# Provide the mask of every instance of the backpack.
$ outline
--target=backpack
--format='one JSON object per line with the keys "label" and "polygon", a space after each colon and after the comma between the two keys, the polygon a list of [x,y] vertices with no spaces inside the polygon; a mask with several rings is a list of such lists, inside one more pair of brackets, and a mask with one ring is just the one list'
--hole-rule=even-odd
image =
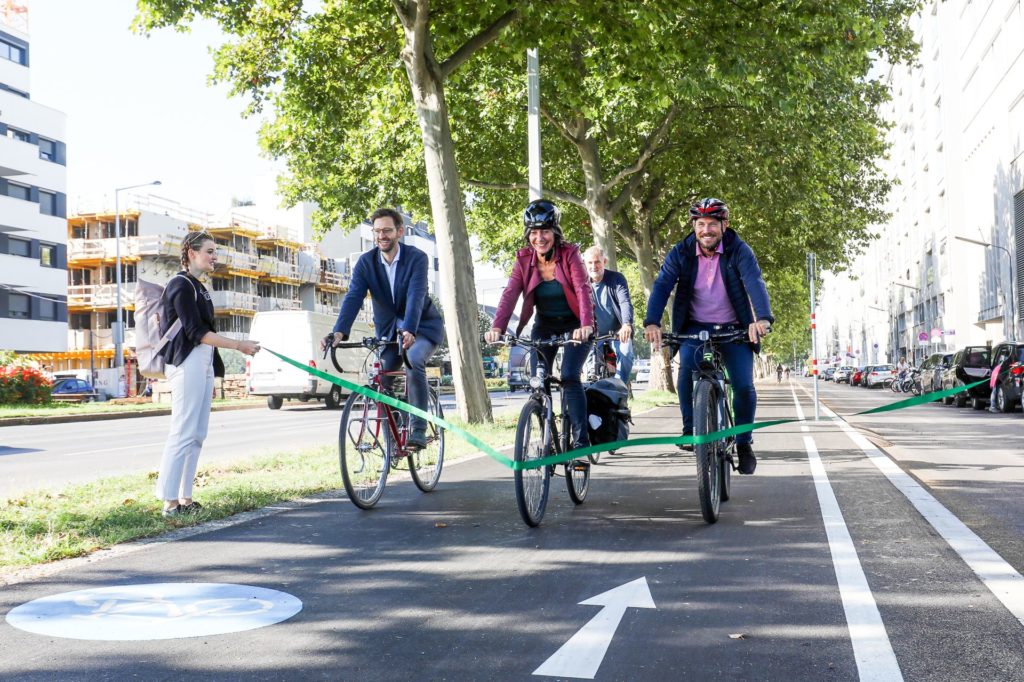
{"label": "backpack", "polygon": [[[162,309],[162,300],[165,287],[139,279],[137,283],[135,297],[135,315],[136,349],[138,371],[143,377],[155,379],[164,379],[166,362],[161,353],[163,349],[181,330],[182,324],[180,319],[176,320],[164,335],[160,335],[160,316]],[[198,292],[190,280],[196,297],[198,302]]]}
{"label": "backpack", "polygon": [[620,379],[612,377],[600,380],[589,385],[586,389],[588,424],[588,431],[591,444],[595,445],[628,439],[631,421],[631,413],[627,405],[628,397],[628,389]]}

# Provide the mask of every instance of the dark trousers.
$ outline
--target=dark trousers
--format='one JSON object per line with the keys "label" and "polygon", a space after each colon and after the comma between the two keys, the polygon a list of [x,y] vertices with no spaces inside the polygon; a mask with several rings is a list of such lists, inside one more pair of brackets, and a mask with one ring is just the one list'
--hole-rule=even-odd
{"label": "dark trousers", "polygon": [[[587,429],[587,412],[586,397],[580,378],[583,367],[593,342],[576,344],[570,344],[563,347],[560,376],[562,399],[562,408],[568,412],[571,435],[571,447],[575,449],[589,445],[589,437]],[[539,320],[534,326],[531,332],[531,338],[537,340],[571,331],[579,327],[579,323],[549,323]],[[558,348],[544,348],[531,357],[531,371],[535,373],[538,359],[546,374],[551,371]]]}
{"label": "dark trousers", "polygon": [[[753,380],[753,351],[747,343],[726,343],[717,346],[728,374],[733,393],[733,408],[736,425],[753,423],[755,415],[757,398]],[[680,364],[677,386],[685,433],[693,434],[693,383],[692,374],[703,358],[704,344],[698,340],[687,340],[679,349]],[[694,334],[702,330],[712,331],[714,325],[699,323],[689,323],[683,333]],[[752,443],[752,432],[736,435],[736,443]]]}
{"label": "dark trousers", "polygon": [[[426,412],[429,393],[427,380],[425,371],[426,363],[436,350],[436,345],[424,337],[418,336],[413,344],[406,352],[410,367],[406,367],[406,377],[408,397],[408,403]],[[399,345],[388,345],[381,355],[382,368],[386,371],[394,371],[403,366]],[[426,427],[426,421],[419,417],[412,416],[410,423],[410,431],[424,431]],[[390,388],[390,378],[385,378],[385,386]]]}

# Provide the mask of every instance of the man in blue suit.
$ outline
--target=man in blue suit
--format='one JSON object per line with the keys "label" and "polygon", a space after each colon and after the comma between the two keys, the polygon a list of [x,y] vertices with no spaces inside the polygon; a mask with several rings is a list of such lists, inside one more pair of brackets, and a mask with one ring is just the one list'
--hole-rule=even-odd
{"label": "man in blue suit", "polygon": [[595,297],[596,335],[615,333],[616,337],[612,342],[617,361],[616,376],[625,383],[629,382],[634,356],[632,340],[634,314],[626,278],[620,273],[606,268],[607,258],[600,247],[595,245],[587,249],[583,255],[584,261]]}
{"label": "man in blue suit", "polygon": [[[343,300],[338,318],[333,328],[335,343],[346,340],[367,293],[371,295],[375,330],[379,338],[393,339],[397,336],[410,364],[406,371],[409,403],[422,410],[427,410],[428,390],[425,367],[444,335],[443,320],[428,295],[429,258],[424,252],[412,246],[399,243],[404,235],[404,222],[397,210],[381,207],[370,218],[376,246],[360,256],[353,270],[349,289]],[[411,448],[423,448],[426,443],[426,422],[421,418],[412,416],[407,444]],[[402,364],[400,350],[392,344],[381,356],[384,371],[396,371]]]}

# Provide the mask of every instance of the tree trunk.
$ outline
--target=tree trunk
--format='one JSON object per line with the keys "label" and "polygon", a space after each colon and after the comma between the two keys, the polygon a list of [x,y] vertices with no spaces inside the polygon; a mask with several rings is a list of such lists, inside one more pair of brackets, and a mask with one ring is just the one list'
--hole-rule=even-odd
{"label": "tree trunk", "polygon": [[463,208],[463,204],[443,85],[428,46],[414,44],[417,38],[408,30],[403,55],[421,129],[440,271],[440,299],[446,314],[446,329],[460,418],[470,423],[492,421],[491,406],[485,383],[479,345],[478,306],[475,292],[473,262]]}
{"label": "tree trunk", "polygon": [[614,234],[613,216],[611,214],[598,147],[594,139],[586,137],[587,122],[581,121],[575,135],[581,140],[576,144],[581,160],[586,190],[585,204],[589,214],[594,242],[601,248],[608,260],[606,267],[615,271],[617,261]]}

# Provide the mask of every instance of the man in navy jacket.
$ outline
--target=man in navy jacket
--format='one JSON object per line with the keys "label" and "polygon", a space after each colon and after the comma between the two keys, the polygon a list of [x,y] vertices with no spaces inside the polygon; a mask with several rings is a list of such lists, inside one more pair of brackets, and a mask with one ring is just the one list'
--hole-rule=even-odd
{"label": "man in navy jacket", "polygon": [[[425,366],[443,338],[444,330],[441,317],[428,295],[429,258],[424,252],[412,246],[399,243],[404,235],[404,220],[395,209],[380,208],[370,218],[376,246],[363,254],[354,267],[348,292],[343,300],[338,318],[333,329],[336,343],[347,339],[353,323],[361,308],[367,292],[371,294],[375,332],[379,338],[392,339],[397,337],[405,351],[410,366],[406,369],[409,403],[423,410],[427,410],[428,390]],[[412,416],[407,444],[412,448],[423,448],[426,443],[426,422],[421,418]],[[383,370],[396,371],[403,363],[398,348],[392,344],[382,354]]]}
{"label": "man in navy jacket", "polygon": [[611,342],[616,355],[617,365],[616,376],[626,384],[629,380],[634,358],[632,339],[634,315],[627,282],[621,273],[606,268],[607,258],[600,247],[595,245],[587,249],[583,255],[584,261],[595,297],[595,332],[598,336],[614,332],[618,337]]}
{"label": "man in navy jacket", "polygon": [[[753,423],[757,400],[753,382],[753,354],[759,351],[759,339],[769,332],[773,321],[768,294],[754,252],[728,225],[729,211],[724,202],[713,198],[699,200],[689,209],[694,231],[669,252],[651,290],[645,322],[645,336],[655,350],[661,347],[661,318],[670,295],[675,288],[672,318],[673,333],[686,334],[740,327],[748,331],[749,344],[727,343],[720,347],[733,390],[736,425]],[[701,358],[701,340],[684,342],[680,350],[680,366],[677,384],[683,421],[683,435],[693,435],[692,374]],[[752,474],[757,466],[752,448],[752,434],[748,432],[736,436],[739,473]]]}

